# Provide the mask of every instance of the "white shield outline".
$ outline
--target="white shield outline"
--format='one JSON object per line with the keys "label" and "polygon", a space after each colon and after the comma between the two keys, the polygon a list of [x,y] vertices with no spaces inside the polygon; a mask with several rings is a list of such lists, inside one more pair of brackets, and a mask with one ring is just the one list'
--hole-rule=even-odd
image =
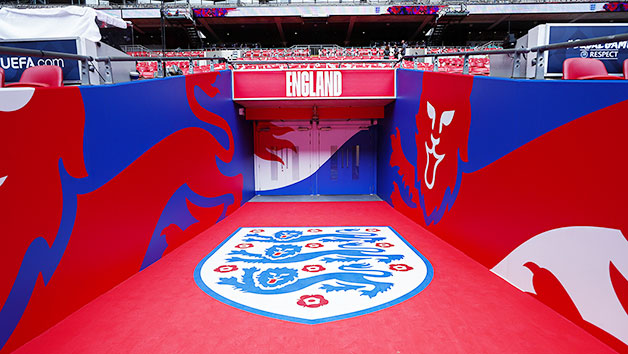
{"label": "white shield outline", "polygon": [[[393,306],[411,298],[419,293],[429,285],[434,275],[434,271],[430,262],[415,248],[394,229],[389,226],[344,226],[266,226],[240,227],[217,246],[195,266],[194,277],[197,286],[207,294],[213,298],[227,305],[255,314],[281,320],[305,324],[317,324],[330,322],[360,316],[387,308]],[[263,228],[304,229],[329,228],[340,229],[358,228],[362,229],[371,228],[389,229],[395,235],[413,252],[419,257],[426,269],[426,273],[423,279],[416,287],[402,295],[384,303],[359,310],[332,316],[314,319],[310,319],[280,314],[245,305],[233,299],[228,298],[219,294],[208,286],[203,280],[201,276],[201,270],[208,260],[229,241],[243,229],[265,229]]]}

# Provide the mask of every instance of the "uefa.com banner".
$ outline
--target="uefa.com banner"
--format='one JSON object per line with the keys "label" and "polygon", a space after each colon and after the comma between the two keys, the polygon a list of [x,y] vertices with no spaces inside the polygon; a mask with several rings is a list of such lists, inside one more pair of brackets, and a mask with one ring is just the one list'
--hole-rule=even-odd
{"label": "uefa.com banner", "polygon": [[395,69],[294,69],[296,70],[256,71],[233,71],[233,100],[281,100],[324,99],[392,99],[396,97]]}

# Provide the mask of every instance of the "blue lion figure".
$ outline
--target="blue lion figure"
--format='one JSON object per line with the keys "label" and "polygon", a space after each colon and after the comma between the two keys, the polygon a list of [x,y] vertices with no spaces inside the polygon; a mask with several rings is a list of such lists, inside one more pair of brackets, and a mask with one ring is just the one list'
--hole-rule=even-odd
{"label": "blue lion figure", "polygon": [[256,253],[252,253],[246,250],[233,250],[229,254],[228,262],[263,263],[290,263],[306,261],[320,258],[321,261],[326,263],[337,262],[352,262],[369,260],[373,259],[387,264],[393,261],[401,260],[405,256],[398,254],[386,254],[385,250],[380,248],[363,246],[358,242],[349,242],[338,246],[340,249],[317,251],[301,253],[303,247],[293,244],[277,244],[270,247],[260,254]]}
{"label": "blue lion figure", "polygon": [[348,229],[339,229],[334,233],[326,233],[303,235],[303,231],[291,230],[282,230],[275,233],[271,236],[267,235],[261,235],[257,233],[252,233],[248,234],[242,239],[246,242],[272,242],[276,243],[287,242],[301,242],[318,240],[324,242],[336,242],[359,241],[373,243],[385,240],[386,237],[377,235],[376,233],[361,231],[358,229],[346,228]]}
{"label": "blue lion figure", "polygon": [[274,239],[280,241],[288,241],[300,238],[303,233],[302,231],[292,230],[281,230],[283,231],[276,232],[273,236]]}
{"label": "blue lion figure", "polygon": [[263,256],[271,260],[277,260],[290,258],[298,255],[302,248],[301,246],[289,244],[283,245],[275,245],[266,249],[264,252]]}
{"label": "blue lion figure", "polygon": [[357,291],[362,295],[372,298],[382,292],[389,290],[395,284],[373,280],[371,278],[386,278],[392,276],[391,272],[379,270],[370,270],[371,266],[363,263],[339,266],[340,272],[333,272],[320,274],[305,278],[299,278],[297,269],[282,267],[271,268],[261,271],[258,267],[244,268],[244,274],[241,281],[234,277],[221,277],[217,284],[230,285],[237,289],[247,293],[264,294],[284,294],[301,290],[315,284],[322,283],[319,288],[327,292],[338,291]]}
{"label": "blue lion figure", "polygon": [[[271,268],[261,272],[254,277],[255,285],[261,289],[269,290],[281,288],[293,283],[298,280],[298,270],[295,269],[282,267],[283,268]],[[246,275],[247,268],[245,269],[245,277]]]}

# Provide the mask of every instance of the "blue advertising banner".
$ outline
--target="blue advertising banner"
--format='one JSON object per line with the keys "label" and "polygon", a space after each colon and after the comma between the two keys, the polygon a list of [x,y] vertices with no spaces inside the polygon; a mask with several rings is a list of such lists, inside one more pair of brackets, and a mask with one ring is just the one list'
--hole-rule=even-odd
{"label": "blue advertising banner", "polygon": [[[549,51],[547,64],[547,74],[562,74],[562,62],[568,58],[580,57],[587,58],[595,58],[603,61],[609,73],[622,73],[622,65],[624,60],[628,59],[628,41],[618,42],[594,45],[563,49]],[[627,33],[628,31],[628,24],[617,25],[583,24],[581,25],[548,25],[549,39],[548,44],[613,35]]]}
{"label": "blue advertising banner", "polygon": [[[4,68],[6,82],[18,82],[23,71],[29,67],[43,65],[53,65],[60,66],[63,70],[64,82],[80,82],[80,66],[77,60],[54,58],[49,58],[33,57],[21,55],[0,55],[0,67]],[[9,47],[50,51],[77,54],[77,39],[64,39],[62,40],[15,41],[5,42],[0,42],[0,45]]]}

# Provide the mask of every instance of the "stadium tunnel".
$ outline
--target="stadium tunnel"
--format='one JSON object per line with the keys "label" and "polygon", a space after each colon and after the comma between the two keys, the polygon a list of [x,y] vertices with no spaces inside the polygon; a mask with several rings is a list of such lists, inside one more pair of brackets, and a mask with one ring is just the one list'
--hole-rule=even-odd
{"label": "stadium tunnel", "polygon": [[[358,352],[441,352],[449,349],[527,352],[538,350],[601,352],[624,348],[621,312],[625,302],[625,226],[621,167],[615,162],[622,154],[628,96],[625,82],[542,81],[510,80],[398,69],[388,70],[312,70],[272,71],[236,72],[226,71],[106,86],[49,88],[14,88],[11,101],[3,100],[3,117],[12,123],[1,139],[12,148],[3,183],[3,218],[4,233],[25,236],[6,240],[4,261],[3,351],[40,352],[143,350],[170,352],[179,350],[336,352],[345,348]],[[382,290],[387,300],[373,307],[370,296],[359,296],[360,279],[380,284],[354,274],[358,269],[344,268],[352,277],[338,279],[345,292],[318,285],[291,293],[293,312],[278,314],[270,307],[253,308],[263,300],[244,301],[247,287],[220,295],[205,277],[254,270],[250,263],[222,254],[218,261],[205,257],[232,241],[236,254],[251,255],[273,231],[298,231],[310,241],[293,240],[292,245],[338,248],[315,234],[323,231],[330,237],[379,237],[380,242],[361,246],[379,252],[404,245],[409,253],[394,263],[375,262],[379,273],[392,277],[414,274],[412,286],[400,292]],[[255,168],[266,169],[258,185],[292,178],[306,162],[297,158],[317,140],[322,148],[310,150],[311,165],[343,187],[327,193],[323,182],[303,194],[362,194],[360,179],[372,168],[375,192],[383,201],[277,202],[250,202],[256,193]],[[619,302],[606,302],[605,322],[590,309],[601,306],[576,295],[587,289],[604,289]],[[343,315],[313,315],[317,308],[330,310],[352,292],[365,307]],[[593,243],[608,250],[581,267],[579,256]],[[334,263],[304,261],[303,278]],[[572,322],[490,273],[488,269],[558,310]],[[606,138],[597,141],[595,150],[582,143],[603,126]],[[282,188],[307,183],[305,172]],[[292,334],[280,343],[270,339],[279,332]],[[295,320],[305,308],[310,322]],[[153,97],[168,97],[156,105]],[[574,193],[585,186],[592,191]],[[563,257],[547,255],[559,250]]]}
{"label": "stadium tunnel", "polygon": [[0,253],[0,344],[2,353],[135,352],[353,353],[532,352],[628,352],[628,251],[624,154],[628,104],[628,80],[523,80],[382,67],[345,68],[294,65],[290,69],[226,70],[109,85],[50,87],[4,87],[0,89],[0,139],[5,153],[0,165],[0,233],[5,236]]}

